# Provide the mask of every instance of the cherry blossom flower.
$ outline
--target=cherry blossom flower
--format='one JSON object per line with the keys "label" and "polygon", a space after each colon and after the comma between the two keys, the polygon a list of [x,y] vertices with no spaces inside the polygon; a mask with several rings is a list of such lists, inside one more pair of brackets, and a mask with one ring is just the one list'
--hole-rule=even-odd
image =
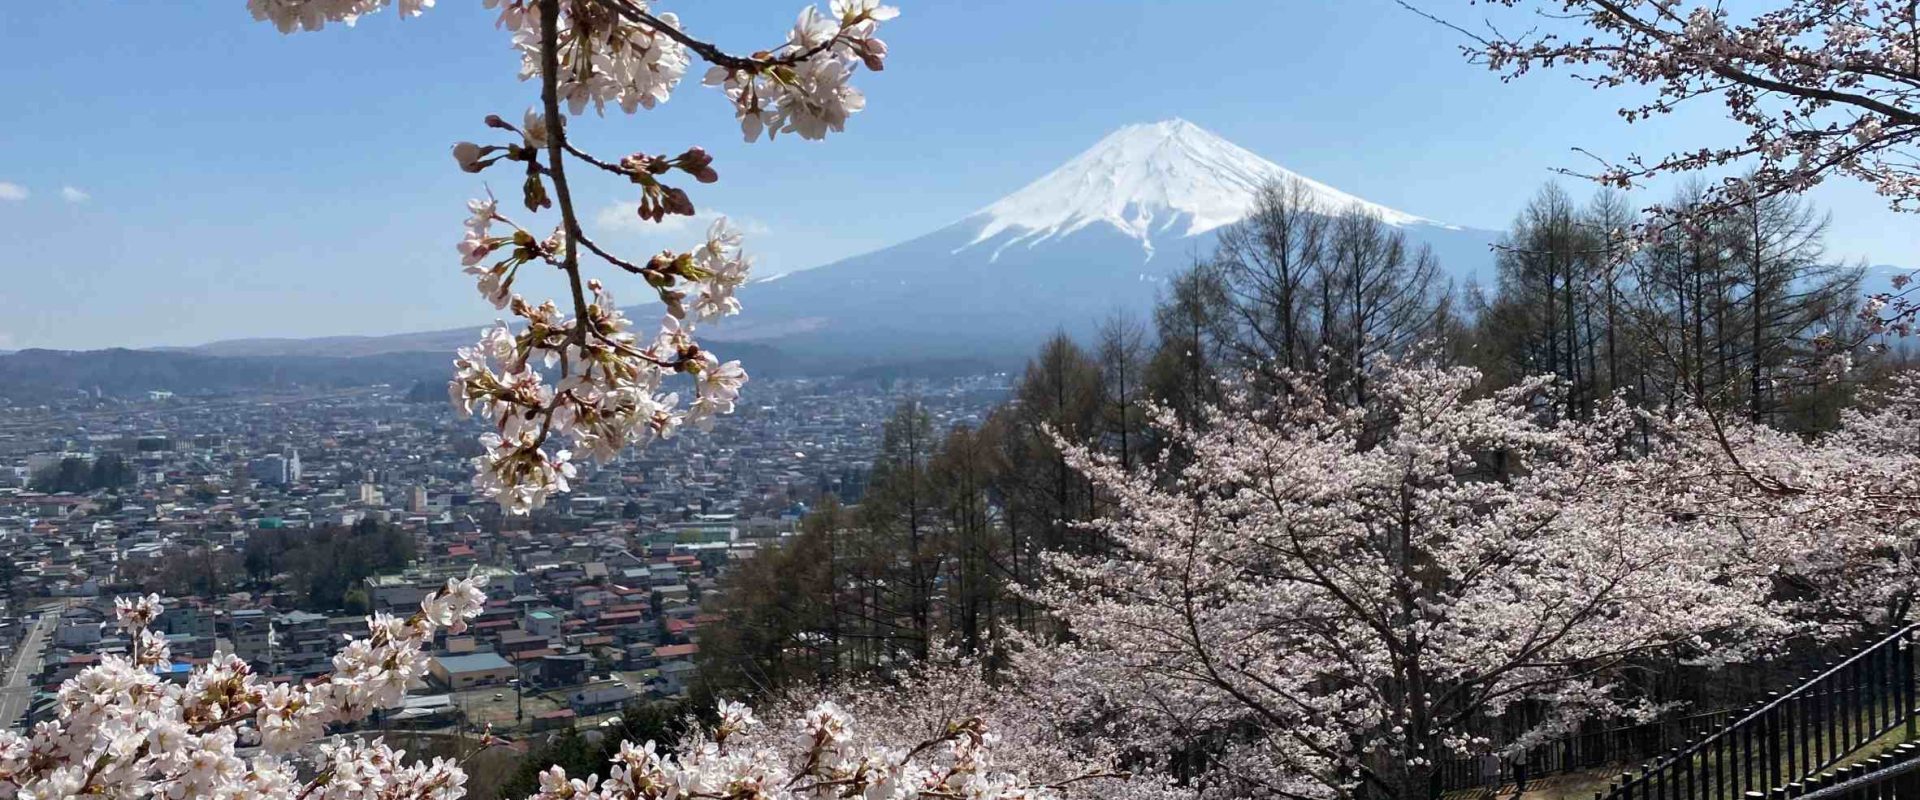
{"label": "cherry blossom flower", "polygon": [[729,226],[728,220],[722,216],[709,227],[706,243],[693,252],[693,264],[704,276],[699,283],[699,293],[694,304],[695,315],[701,320],[737,314],[741,307],[734,293],[746,282],[753,264],[752,259],[741,252],[742,235]]}
{"label": "cherry blossom flower", "polygon": [[772,69],[749,69],[727,65],[714,65],[702,79],[706,85],[718,87],[734,103],[744,136],[751,143],[762,134],[794,133],[805,139],[823,139],[827,133],[842,131],[848,118],[865,107],[864,95],[848,84],[856,64],[876,71],[882,69],[887,51],[884,42],[873,35],[879,23],[897,17],[897,9],[864,0],[832,3],[830,14],[822,14],[812,7],[803,9],[789,35],[787,43],[772,55],[777,59],[801,59],[796,63]]}
{"label": "cherry blossom flower", "polygon": [[[610,102],[628,114],[667,101],[691,62],[685,47],[655,28],[628,23],[606,7],[591,3],[569,3],[563,7],[560,35],[578,53],[591,53],[592,71],[570,70],[559,78],[559,94],[574,115],[582,114],[590,103],[601,114]],[[514,46],[522,52],[522,79],[540,76],[540,32],[535,26],[523,26],[515,33]],[[657,18],[663,27],[679,29],[678,18],[669,12]]]}

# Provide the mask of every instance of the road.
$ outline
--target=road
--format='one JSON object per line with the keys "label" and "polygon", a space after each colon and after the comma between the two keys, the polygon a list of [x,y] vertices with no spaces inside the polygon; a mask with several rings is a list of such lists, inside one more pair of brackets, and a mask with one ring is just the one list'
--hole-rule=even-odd
{"label": "road", "polygon": [[16,726],[27,709],[36,688],[30,681],[40,664],[41,652],[60,616],[63,605],[55,604],[41,609],[39,617],[23,639],[13,663],[7,671],[5,685],[0,687],[0,723],[10,727]]}

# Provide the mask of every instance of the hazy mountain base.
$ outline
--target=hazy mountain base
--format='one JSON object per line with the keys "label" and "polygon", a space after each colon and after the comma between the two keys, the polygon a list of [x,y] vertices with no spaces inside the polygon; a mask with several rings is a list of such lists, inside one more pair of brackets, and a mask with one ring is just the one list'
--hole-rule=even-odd
{"label": "hazy mountain base", "polygon": [[[1107,226],[1092,226],[1037,243],[1017,241],[1011,232],[974,244],[977,222],[963,222],[899,245],[746,287],[741,294],[751,314],[712,332],[711,339],[769,343],[787,352],[838,359],[871,360],[960,356],[1018,363],[1056,331],[1087,340],[1104,319],[1120,313],[1144,321],[1174,274],[1213,254],[1217,238],[1213,232],[1165,241],[1149,256],[1138,242]],[[1494,232],[1411,224],[1400,228],[1413,246],[1432,246],[1444,279],[1462,290],[1470,283],[1491,284]]]}
{"label": "hazy mountain base", "polygon": [[[36,349],[0,354],[0,400],[32,405],[54,394],[84,392],[124,398],[160,390],[181,395],[215,395],[273,390],[346,388],[384,384],[405,389],[432,401],[443,403],[453,355],[449,350],[388,352],[342,357],[303,355],[207,355],[196,352],[118,349],[71,351]],[[715,344],[716,352],[729,359],[740,359],[754,376],[765,378],[843,376],[857,380],[932,379],[982,374],[1012,368],[1018,361],[960,357],[906,359],[798,357],[762,344],[730,342]]]}

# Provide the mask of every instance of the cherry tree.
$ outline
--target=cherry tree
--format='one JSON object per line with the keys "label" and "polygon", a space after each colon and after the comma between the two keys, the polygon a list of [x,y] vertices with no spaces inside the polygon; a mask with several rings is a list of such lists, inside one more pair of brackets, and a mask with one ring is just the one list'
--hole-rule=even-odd
{"label": "cherry tree", "polygon": [[1920,590],[1920,548],[1914,543],[1920,530],[1920,455],[1913,446],[1920,438],[1920,378],[1905,373],[1860,406],[1842,411],[1838,428],[1811,438],[1701,411],[1681,416],[1667,430],[1675,457],[1691,468],[1674,476],[1673,495],[1684,500],[1683,513],[1716,521],[1732,530],[1738,555],[1773,570],[1785,611],[1833,636],[1913,621]]}
{"label": "cherry tree", "polygon": [[[476,346],[460,350],[448,394],[461,415],[480,414],[494,426],[476,463],[475,488],[511,513],[526,513],[569,486],[576,452],[603,463],[629,447],[672,436],[686,425],[707,428],[715,416],[731,413],[747,373],[737,361],[723,362],[695,338],[695,326],[739,312],[736,294],[752,268],[739,234],[720,219],[702,242],[684,252],[666,251],[642,260],[622,258],[596,242],[582,227],[569,180],[569,167],[595,170],[638,186],[637,215],[651,221],[696,213],[683,182],[711,183],[719,179],[709,154],[697,146],[676,154],[637,152],[617,158],[599,158],[573,145],[567,122],[591,109],[603,115],[609,106],[628,114],[666,102],[697,58],[709,65],[702,81],[728,98],[747,141],[788,133],[812,140],[840,131],[866,101],[848,81],[857,69],[882,70],[888,49],[876,29],[898,11],[875,0],[833,0],[828,11],[805,7],[781,45],[742,57],[687,34],[676,14],[653,11],[644,0],[486,0],[519,57],[521,78],[539,80],[539,102],[512,121],[497,114],[486,118],[494,143],[459,142],[451,150],[460,168],[470,173],[516,169],[524,175],[512,200],[531,215],[557,207],[559,219],[551,228],[515,220],[492,194],[472,201],[458,250],[482,297],[517,320],[487,329]],[[434,0],[247,0],[252,15],[287,33],[349,23],[392,4],[401,17],[419,16]],[[619,272],[657,298],[665,311],[657,330],[643,337],[618,306],[610,284],[588,276],[588,261]],[[512,291],[523,269],[552,268],[563,274],[571,295],[559,302],[526,300]],[[687,403],[667,383],[678,375],[689,380]]]}
{"label": "cherry tree", "polygon": [[[1202,781],[1228,796],[1328,797],[1364,792],[1426,798],[1441,760],[1528,745],[1586,718],[1653,712],[1620,679],[1619,667],[1655,655],[1718,663],[1744,656],[1741,634],[1777,628],[1767,567],[1734,554],[1734,530],[1709,519],[1689,520],[1666,497],[1671,477],[1685,468],[1663,450],[1641,457],[1624,449],[1641,418],[1616,402],[1583,421],[1543,422],[1555,385],[1543,377],[1483,397],[1478,373],[1398,361],[1380,370],[1372,409],[1340,408],[1304,380],[1282,408],[1230,406],[1190,429],[1166,414],[1159,421],[1192,461],[1171,475],[1127,469],[1082,448],[1072,458],[1117,506],[1113,517],[1090,525],[1112,545],[1111,557],[1059,555],[1052,560],[1064,578],[1037,592],[1077,637],[1070,645],[1029,654],[1029,668],[1073,689],[1088,714],[1130,719],[1122,734],[1163,753],[1205,741],[1211,766]],[[1515,740],[1491,741],[1488,722],[1524,708],[1546,715],[1547,722]]]}

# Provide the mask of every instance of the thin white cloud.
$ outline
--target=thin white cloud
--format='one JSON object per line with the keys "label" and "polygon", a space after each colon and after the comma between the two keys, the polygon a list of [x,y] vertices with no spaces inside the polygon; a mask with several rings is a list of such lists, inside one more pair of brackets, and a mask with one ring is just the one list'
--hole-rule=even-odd
{"label": "thin white cloud", "polygon": [[636,202],[607,204],[591,216],[596,228],[606,234],[595,238],[599,243],[617,255],[642,264],[662,250],[685,252],[704,244],[706,232],[716,219],[726,216],[731,227],[745,235],[744,251],[758,259],[773,257],[769,249],[771,228],[760,220],[727,215],[719,210],[706,210],[691,216],[670,216],[658,223],[638,218]]}
{"label": "thin white cloud", "polygon": [[[692,216],[672,215],[657,223],[638,217],[638,202],[611,203],[596,213],[595,220],[599,227],[628,234],[637,234],[650,241],[701,236],[717,218],[729,215],[719,211],[701,211]],[[750,236],[769,233],[768,226],[748,218],[728,217],[732,227]],[[677,246],[684,249],[699,242],[690,240]]]}
{"label": "thin white cloud", "polygon": [[71,204],[78,204],[86,202],[91,199],[91,194],[72,186],[63,186],[60,191],[62,199]]}
{"label": "thin white cloud", "polygon": [[15,202],[24,201],[30,194],[27,188],[19,184],[8,182],[0,181],[0,201]]}

